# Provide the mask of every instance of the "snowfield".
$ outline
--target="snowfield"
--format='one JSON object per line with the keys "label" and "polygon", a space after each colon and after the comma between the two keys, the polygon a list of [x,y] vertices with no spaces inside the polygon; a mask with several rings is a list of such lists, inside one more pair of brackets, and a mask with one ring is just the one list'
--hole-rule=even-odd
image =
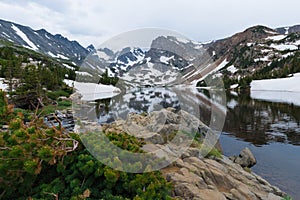
{"label": "snowfield", "polygon": [[4,78],[0,78],[0,90],[6,91],[8,89],[8,85],[3,83],[5,79]]}
{"label": "snowfield", "polygon": [[299,85],[300,83],[300,73],[295,73],[292,77],[286,78],[273,79],[261,80],[255,80],[251,82],[251,98],[258,99],[275,102],[293,103],[294,104],[300,106],[300,89]]}
{"label": "snowfield", "polygon": [[272,79],[260,80],[256,80],[252,81],[251,85],[251,90],[262,91],[275,91],[294,92],[300,92],[300,86],[299,88],[300,80],[300,73],[297,73],[292,76],[293,77],[285,78]]}
{"label": "snowfield", "polygon": [[22,40],[26,42],[29,46],[29,48],[34,50],[38,50],[38,47],[31,41],[30,40],[25,33],[22,32],[19,28],[12,24],[11,28],[16,32],[16,34],[20,36]]}
{"label": "snowfield", "polygon": [[90,101],[100,99],[112,98],[120,93],[120,89],[110,85],[105,85],[92,83],[88,83],[78,82],[66,79],[64,81],[68,86],[73,87],[74,87],[75,90],[82,95],[82,100]]}
{"label": "snowfield", "polygon": [[232,65],[228,67],[227,66],[227,71],[231,72],[233,74],[239,70],[233,65]]}
{"label": "snowfield", "polygon": [[275,41],[278,41],[283,39],[287,37],[286,35],[274,35],[276,36],[271,36],[267,37],[267,39]]}
{"label": "snowfield", "polygon": [[298,48],[296,45],[292,44],[277,44],[279,45],[275,44],[271,44],[271,45],[270,47],[275,49],[279,51],[292,50],[297,50]]}

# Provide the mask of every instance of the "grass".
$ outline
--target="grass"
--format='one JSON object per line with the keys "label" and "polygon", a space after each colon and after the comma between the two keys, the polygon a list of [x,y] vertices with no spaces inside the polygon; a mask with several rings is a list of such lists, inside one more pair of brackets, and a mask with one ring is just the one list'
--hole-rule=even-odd
{"label": "grass", "polygon": [[219,150],[214,147],[213,147],[209,153],[208,153],[206,157],[210,157],[219,158],[221,159],[223,155],[222,154]]}
{"label": "grass", "polygon": [[72,102],[67,100],[61,100],[63,101],[58,101],[58,104],[56,105],[48,105],[44,107],[41,110],[40,108],[40,112],[45,115],[50,114],[55,112],[55,110],[64,110],[70,108],[71,108],[72,104]]}
{"label": "grass", "polygon": [[[62,96],[69,97],[70,95],[70,91],[60,90],[56,91],[51,91],[47,92],[47,96],[51,99],[55,100]],[[71,92],[72,94],[72,91]]]}
{"label": "grass", "polygon": [[252,173],[251,169],[247,167],[242,168],[247,172],[250,173]]}
{"label": "grass", "polygon": [[282,200],[293,200],[292,197],[291,198],[288,194],[286,197],[282,198]]}

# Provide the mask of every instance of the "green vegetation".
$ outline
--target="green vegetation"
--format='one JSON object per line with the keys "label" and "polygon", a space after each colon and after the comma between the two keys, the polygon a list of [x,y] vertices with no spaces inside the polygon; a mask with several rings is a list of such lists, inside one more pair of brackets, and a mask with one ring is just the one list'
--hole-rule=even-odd
{"label": "green vegetation", "polygon": [[120,78],[115,77],[111,77],[108,75],[108,71],[106,68],[106,71],[102,74],[101,75],[101,76],[98,83],[104,84],[107,85],[114,85],[114,86],[118,83],[119,79]]}
{"label": "green vegetation", "polygon": [[286,196],[286,197],[281,200],[293,200],[290,196]]}
{"label": "green vegetation", "polygon": [[213,147],[209,152],[206,157],[207,157],[222,158],[224,156],[222,154],[217,148]]}
{"label": "green vegetation", "polygon": [[100,72],[97,70],[96,70],[89,68],[83,68],[83,72],[86,72],[90,75],[77,74],[76,79],[76,81],[83,82],[89,82],[101,84],[108,85],[114,85],[114,86],[118,83],[119,79],[118,77],[113,77],[109,76],[108,71],[106,68],[105,72]]}
{"label": "green vegetation", "polygon": [[250,168],[246,167],[243,168],[246,172],[251,173],[252,172]]}
{"label": "green vegetation", "polygon": [[[9,44],[0,47],[0,76],[6,79],[9,87],[8,92],[11,98],[10,100],[19,108],[35,110],[37,105],[50,104],[60,96],[68,96],[73,92],[70,92],[63,82],[63,80],[67,75],[69,79],[75,79],[75,71],[64,67],[57,61],[44,55],[16,45]],[[51,91],[57,91],[55,92],[49,92]]]}
{"label": "green vegetation", "polygon": [[[3,92],[2,91],[0,96],[1,108],[1,115],[11,116],[8,118],[1,118],[3,124],[9,124],[9,131],[0,131],[0,183],[0,199],[41,199],[45,200],[62,199],[113,199],[117,200],[126,199],[171,199],[170,194],[172,187],[162,176],[159,172],[152,172],[140,174],[133,174],[115,170],[106,166],[94,158],[83,145],[77,134],[67,134],[56,128],[49,128],[44,126],[42,121],[37,118],[33,118],[31,122],[27,124],[22,123],[24,119],[22,113],[16,114],[13,111],[12,106],[9,106]],[[116,145],[131,152],[141,152],[140,146],[144,143],[143,142],[125,133],[120,134],[112,133],[106,133],[106,136]],[[95,134],[85,134],[93,139]]]}

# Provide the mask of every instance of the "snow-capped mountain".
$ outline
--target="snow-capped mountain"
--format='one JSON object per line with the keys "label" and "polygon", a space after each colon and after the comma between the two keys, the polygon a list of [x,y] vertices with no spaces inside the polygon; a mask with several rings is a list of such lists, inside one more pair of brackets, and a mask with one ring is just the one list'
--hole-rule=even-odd
{"label": "snow-capped mountain", "polygon": [[295,28],[296,26],[284,29],[292,32],[287,31],[283,32],[278,29],[272,29],[262,26],[254,26],[223,40],[216,41],[209,44],[205,45],[209,52],[215,52],[215,58],[226,60],[227,64],[214,73],[218,76],[223,76],[225,84],[231,84],[232,87],[248,87],[250,83],[253,79],[260,79],[284,77],[300,71],[299,63],[300,47],[300,33]]}
{"label": "snow-capped mountain", "polygon": [[138,47],[127,47],[118,51],[114,51],[107,48],[101,48],[94,51],[87,57],[83,66],[88,69],[97,69],[103,72],[107,69],[110,76],[116,76],[132,84],[136,83],[140,85],[158,85],[173,84],[178,81],[182,82],[185,81],[184,76],[192,71],[196,69],[208,60],[210,56],[204,54],[203,46],[199,43],[180,38],[177,38],[173,36],[161,36],[154,39],[149,49],[142,49]]}
{"label": "snow-capped mountain", "polygon": [[82,62],[84,58],[88,55],[89,51],[83,47],[76,41],[70,41],[66,38],[59,34],[53,35],[44,29],[38,30],[34,30],[29,27],[10,22],[2,20],[0,20],[0,39],[4,39],[27,48],[43,53],[55,58],[60,59],[67,60],[71,62],[75,62],[78,66]]}
{"label": "snow-capped mountain", "polygon": [[71,41],[59,34],[53,35],[45,30],[34,30],[29,27],[6,21],[0,19],[0,40],[13,42],[11,43],[42,53],[59,61],[63,61],[62,65],[67,68],[74,69],[74,65],[81,66],[81,72],[75,73],[79,76],[86,76],[86,80],[92,77],[96,80],[99,79],[99,75],[107,70],[109,76],[118,77],[131,84],[148,85],[161,85],[181,83],[188,83],[195,84],[202,81],[207,77],[222,77],[226,87],[246,87],[254,79],[259,79],[285,77],[289,75],[300,71],[300,25],[273,29],[263,26],[257,26],[251,27],[240,33],[235,34],[230,37],[204,44],[173,36],[159,36],[153,40],[149,48],[146,49],[138,46],[129,46],[118,50],[114,50],[106,47],[96,48],[92,45],[85,48],[75,41]]}

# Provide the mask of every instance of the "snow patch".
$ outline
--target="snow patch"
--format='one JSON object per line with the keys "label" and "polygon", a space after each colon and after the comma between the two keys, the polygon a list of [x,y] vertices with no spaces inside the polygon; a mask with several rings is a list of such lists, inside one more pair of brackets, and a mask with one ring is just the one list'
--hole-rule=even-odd
{"label": "snow patch", "polygon": [[287,37],[286,35],[277,35],[273,36],[270,36],[265,39],[269,40],[278,41],[283,39]]}
{"label": "snow patch", "polygon": [[77,92],[81,94],[82,96],[82,100],[90,101],[100,99],[112,98],[120,93],[120,89],[110,85],[105,85],[92,83],[88,83],[78,82],[66,79],[64,81],[68,86],[73,87],[77,90]]}
{"label": "snow patch", "polygon": [[[226,60],[221,61],[223,62],[219,64],[216,68],[212,70],[208,73],[203,76],[199,81],[204,80],[207,76],[216,72],[225,67],[229,62],[225,59]],[[209,67],[212,65],[210,64],[208,65],[203,69],[198,70],[197,73],[201,74],[204,71]]]}
{"label": "snow patch", "polygon": [[227,107],[233,109],[238,105],[238,102],[236,100],[232,99],[231,100],[231,101],[227,103]]}
{"label": "snow patch", "polygon": [[48,33],[45,33],[45,37],[50,40],[50,37],[46,34]]}
{"label": "snow patch", "polygon": [[75,70],[75,68],[67,64],[64,64],[62,65],[69,69],[74,70]]}
{"label": "snow patch", "polygon": [[10,38],[10,36],[4,32],[2,32],[3,35],[9,38]]}
{"label": "snow patch", "polygon": [[266,56],[262,58],[258,58],[254,59],[254,62],[258,62],[261,61],[265,62],[269,61],[269,57],[267,56]]}
{"label": "snow patch", "polygon": [[79,75],[85,76],[89,76],[92,77],[92,75],[90,73],[86,72],[76,71],[75,73]]}
{"label": "snow patch", "polygon": [[98,57],[107,61],[108,60],[110,60],[110,56],[108,56],[105,52],[101,51],[97,51],[97,55],[100,56]]}
{"label": "snow patch", "polygon": [[300,80],[300,73],[297,73],[292,76],[293,77],[275,79],[255,80],[251,82],[251,98],[257,99],[274,102],[292,103],[296,105],[300,106],[300,86],[299,88]]}
{"label": "snow patch", "polygon": [[292,76],[293,77],[285,78],[271,79],[259,80],[255,80],[251,82],[251,91],[274,91],[293,92],[300,92],[300,86],[299,88],[300,82],[300,73],[297,73]]}
{"label": "snow patch", "polygon": [[9,85],[4,83],[5,79],[4,78],[0,78],[0,90],[7,91],[8,87],[8,86]]}
{"label": "snow patch", "polygon": [[51,57],[55,57],[57,56],[52,53],[53,52],[48,51],[48,55],[50,55]]}
{"label": "snow patch", "polygon": [[292,52],[288,52],[290,53],[287,53],[281,56],[284,58],[286,58],[290,56],[293,56],[295,54]]}
{"label": "snow patch", "polygon": [[52,56],[51,57],[64,59],[67,60],[68,60],[70,59],[65,56],[61,54],[58,54],[56,55],[49,51],[48,50],[48,55]]}
{"label": "snow patch", "polygon": [[24,33],[17,27],[13,24],[12,24],[11,28],[12,26],[12,28],[17,34],[18,35],[22,38],[22,40],[26,42],[29,46],[29,48],[33,49],[34,50],[38,50],[38,47],[31,41],[29,39],[25,33]]}
{"label": "snow patch", "polygon": [[228,67],[227,66],[227,71],[231,72],[233,74],[239,70],[233,65],[232,65]]}
{"label": "snow patch", "polygon": [[231,85],[230,88],[230,89],[234,89],[238,87],[240,85],[238,84],[233,84],[235,85]]}
{"label": "snow patch", "polygon": [[190,42],[190,40],[183,38],[176,37],[177,41],[181,42],[182,43],[186,44]]}
{"label": "snow patch", "polygon": [[289,33],[289,31],[290,27],[285,27],[284,29],[286,30],[285,33],[287,36]]}
{"label": "snow patch", "polygon": [[275,49],[279,51],[292,50],[296,50],[299,48],[295,45],[289,44],[278,44],[280,45],[275,44],[271,44],[271,45],[270,47]]}
{"label": "snow patch", "polygon": [[278,33],[274,31],[264,30],[266,33],[275,34],[276,34]]}
{"label": "snow patch", "polygon": [[69,60],[69,58],[61,54],[57,54],[57,57],[62,59]]}
{"label": "snow patch", "polygon": [[168,65],[170,60],[175,58],[174,57],[174,56],[169,57],[161,56],[160,59],[161,62]]}

